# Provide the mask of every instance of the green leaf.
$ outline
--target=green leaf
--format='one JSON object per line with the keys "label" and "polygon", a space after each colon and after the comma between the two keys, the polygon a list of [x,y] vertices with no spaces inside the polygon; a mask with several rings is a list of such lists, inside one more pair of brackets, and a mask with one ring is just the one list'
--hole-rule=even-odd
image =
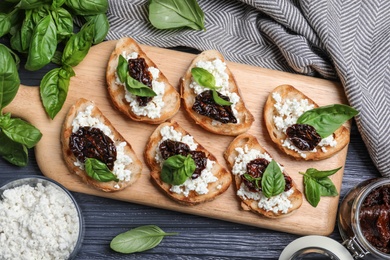
{"label": "green leaf", "polygon": [[335,186],[329,177],[325,177],[325,178],[318,179],[316,180],[320,188],[320,192],[321,196],[337,196],[338,194],[338,192]]}
{"label": "green leaf", "polygon": [[262,183],[262,191],[264,195],[268,198],[281,194],[284,191],[286,183],[285,182],[284,176],[278,164],[277,164],[273,159],[267,167],[262,176],[261,185]]}
{"label": "green leaf", "polygon": [[186,156],[178,154],[180,155],[175,155],[170,157],[164,161],[163,166],[161,172],[161,178],[163,182],[174,185],[180,185],[184,183],[189,177],[191,177],[196,168],[195,162],[190,155]]}
{"label": "green leaf", "polygon": [[28,151],[26,146],[22,144],[13,141],[9,138],[2,132],[0,130],[0,154],[4,159],[13,164],[17,166],[23,167],[27,165],[28,161]]}
{"label": "green leaf", "polygon": [[65,5],[69,7],[75,15],[85,16],[86,15],[95,15],[101,13],[106,13],[108,9],[108,1],[106,0],[65,0]]}
{"label": "green leaf", "polygon": [[151,23],[155,28],[160,29],[172,29],[176,28],[187,27],[191,28],[195,30],[200,30],[205,29],[204,22],[204,14],[198,4],[196,0],[149,0],[149,19]]}
{"label": "green leaf", "polygon": [[0,13],[0,37],[4,36],[4,35],[8,34],[12,26],[11,19],[9,15],[8,14]]}
{"label": "green leaf", "polygon": [[87,158],[85,161],[85,170],[88,176],[98,181],[103,182],[115,181],[117,182],[119,181],[116,175],[111,172],[108,168],[106,164],[94,158]]}
{"label": "green leaf", "polygon": [[48,3],[52,0],[20,0],[17,6],[18,8],[23,9],[32,9],[37,8],[41,6],[46,3]]}
{"label": "green leaf", "polygon": [[47,113],[52,120],[61,109],[66,99],[69,87],[70,79],[74,74],[73,69],[69,66],[65,66],[61,68],[57,68],[53,69],[47,73],[43,78],[40,85],[40,94],[43,105]]}
{"label": "green leaf", "polygon": [[99,14],[87,16],[83,17],[85,18],[87,22],[91,22],[93,24],[95,33],[94,35],[93,44],[97,44],[103,41],[105,38],[108,32],[109,28],[109,24],[106,13],[101,13]]}
{"label": "green leaf", "polygon": [[53,16],[56,16],[55,22],[56,24],[58,40],[60,43],[60,41],[72,36],[73,34],[73,20],[72,16],[66,9],[62,8],[56,8],[51,12]]}
{"label": "green leaf", "polygon": [[318,204],[320,200],[321,195],[321,191],[320,188],[317,183],[314,179],[306,175],[304,175],[303,181],[304,179],[305,196],[307,200],[313,207],[317,207]]}
{"label": "green leaf", "polygon": [[157,226],[153,225],[144,225],[146,226],[141,226],[120,234],[113,238],[110,244],[111,249],[117,252],[127,254],[138,252],[142,252],[153,248],[160,244],[160,243],[165,236],[177,235],[177,233],[167,233],[162,230]]}
{"label": "green leaf", "polygon": [[201,86],[211,89],[215,89],[216,88],[215,85],[216,83],[215,78],[212,73],[211,73],[205,69],[199,67],[195,67],[191,69],[191,73],[194,80],[196,82]]}
{"label": "green leaf", "polygon": [[298,118],[297,123],[300,124],[307,124],[313,126],[321,137],[324,138],[334,133],[342,124],[350,119],[359,113],[358,111],[351,107],[346,105],[340,104],[333,104],[335,105],[324,106],[313,109],[307,111]]}
{"label": "green leaf", "polygon": [[261,187],[261,179],[263,178],[259,177],[256,178],[247,173],[246,172],[243,176],[246,180],[254,184],[256,189],[260,189]]}
{"label": "green leaf", "polygon": [[32,34],[27,60],[25,66],[26,69],[32,71],[39,70],[50,62],[56,50],[57,44],[57,36],[55,23],[50,15],[49,15],[41,19],[34,29],[33,36]]}
{"label": "green leaf", "polygon": [[0,111],[12,101],[16,95],[20,85],[20,81],[18,72],[16,64],[8,48],[4,45],[0,43],[0,65],[1,63],[0,70]]}
{"label": "green leaf", "polygon": [[27,122],[26,122],[19,118],[6,118],[2,115],[2,120],[0,120],[1,124],[0,125],[2,131],[9,139],[13,141],[24,145],[28,148],[31,148],[35,146],[37,142],[41,139],[42,133],[35,127]]}
{"label": "green leaf", "polygon": [[126,81],[127,76],[129,72],[128,67],[128,63],[126,59],[121,55],[120,55],[118,59],[117,74],[120,81],[120,82],[125,83]]}
{"label": "green leaf", "polygon": [[322,178],[327,177],[334,174],[342,168],[343,167],[340,167],[335,169],[324,171],[320,171],[314,168],[310,168],[306,170],[306,174],[314,178],[318,179]]}
{"label": "green leaf", "polygon": [[225,106],[229,106],[233,104],[232,102],[222,99],[224,98],[219,97],[219,96],[216,90],[212,90],[213,99],[218,105]]}
{"label": "green leaf", "polygon": [[133,78],[128,74],[126,78],[126,80],[125,84],[126,88],[131,94],[142,97],[150,97],[158,95],[150,88],[144,84]]}

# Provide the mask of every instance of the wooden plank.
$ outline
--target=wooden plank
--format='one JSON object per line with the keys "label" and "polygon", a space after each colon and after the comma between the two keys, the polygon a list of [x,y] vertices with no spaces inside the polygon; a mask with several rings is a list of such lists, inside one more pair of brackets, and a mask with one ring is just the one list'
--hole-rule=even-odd
{"label": "wooden plank", "polygon": [[[293,215],[280,219],[267,219],[250,212],[241,210],[239,201],[232,186],[222,195],[214,201],[191,207],[181,205],[169,199],[151,183],[148,169],[145,163],[141,178],[131,187],[117,193],[106,193],[95,190],[80,182],[78,177],[69,173],[62,158],[59,139],[62,123],[69,108],[80,97],[93,100],[100,109],[132,146],[137,154],[143,162],[144,145],[156,126],[131,121],[113,108],[107,94],[105,79],[105,70],[109,56],[117,41],[108,41],[93,47],[82,63],[75,68],[76,76],[72,78],[68,96],[63,108],[53,121],[49,119],[42,108],[38,88],[22,86],[13,102],[5,109],[29,121],[42,131],[43,137],[35,149],[36,158],[39,166],[44,175],[58,181],[70,190],[83,193],[192,214],[301,235],[313,234],[328,235],[334,230],[339,197],[323,197],[316,209],[304,200],[302,207]],[[271,90],[280,84],[291,84],[308,95],[320,105],[346,102],[343,90],[338,83],[321,79],[228,62],[228,65],[232,71],[240,87],[245,102],[255,117],[255,121],[249,132],[257,137],[259,141],[279,163],[283,164],[286,170],[295,181],[302,192],[303,190],[302,172],[311,167],[324,170],[344,166],[347,152],[347,147],[331,158],[316,162],[296,161],[278,151],[272,143],[264,126],[262,112],[266,98]],[[145,51],[155,62],[175,87],[195,55],[143,45]],[[181,109],[174,118],[204,146],[214,154],[220,163],[226,166],[222,154],[234,137],[221,136],[209,133],[193,123]],[[337,174],[331,177],[338,190],[340,190],[344,171],[340,170]]]}

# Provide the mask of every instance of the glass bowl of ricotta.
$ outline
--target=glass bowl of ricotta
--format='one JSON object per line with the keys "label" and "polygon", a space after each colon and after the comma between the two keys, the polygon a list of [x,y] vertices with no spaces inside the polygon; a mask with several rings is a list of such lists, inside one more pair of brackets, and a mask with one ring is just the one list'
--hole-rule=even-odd
{"label": "glass bowl of ricotta", "polygon": [[0,187],[0,245],[0,259],[74,259],[82,245],[84,233],[84,223],[80,208],[71,193],[59,183],[43,176],[24,176],[20,178],[11,180]]}

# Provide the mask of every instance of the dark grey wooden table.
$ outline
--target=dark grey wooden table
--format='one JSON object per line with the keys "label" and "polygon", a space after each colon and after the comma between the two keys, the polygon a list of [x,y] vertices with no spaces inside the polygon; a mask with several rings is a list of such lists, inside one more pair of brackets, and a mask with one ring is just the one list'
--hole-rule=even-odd
{"label": "dark grey wooden table", "polygon": [[[134,204],[78,193],[73,193],[82,211],[85,222],[85,237],[77,259],[278,259],[284,247],[300,236],[227,222]],[[139,226],[148,224],[157,225],[167,232],[178,232],[178,235],[164,238],[160,245],[148,251],[129,255],[120,254],[111,250],[109,246],[111,239],[118,234]],[[353,121],[349,148],[345,168],[340,200],[340,202],[348,190],[363,180],[381,176],[373,164],[355,125]],[[27,167],[21,168],[11,165],[0,157],[0,185],[12,178],[27,175],[42,175],[35,160],[33,148],[29,152],[29,163]],[[27,72],[20,67],[20,77],[24,85],[38,86],[43,73]],[[340,242],[342,242],[336,225],[335,229],[330,237]]]}

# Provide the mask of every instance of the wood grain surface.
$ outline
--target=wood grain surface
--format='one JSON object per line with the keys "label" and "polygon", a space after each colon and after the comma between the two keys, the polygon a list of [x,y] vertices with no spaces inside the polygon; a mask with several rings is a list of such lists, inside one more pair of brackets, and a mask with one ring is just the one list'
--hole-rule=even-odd
{"label": "wood grain surface", "polygon": [[[82,63],[75,68],[76,76],[72,78],[67,100],[63,108],[54,120],[50,120],[46,115],[41,104],[37,88],[22,86],[13,102],[5,109],[12,112],[13,116],[18,116],[27,120],[39,128],[44,136],[35,149],[35,156],[40,169],[43,174],[59,182],[72,191],[161,208],[238,223],[301,235],[310,234],[329,235],[334,229],[339,197],[323,197],[316,209],[304,200],[302,207],[293,215],[286,218],[276,220],[266,219],[255,214],[241,210],[239,201],[232,186],[221,196],[214,201],[193,207],[186,207],[170,200],[155,187],[150,181],[149,170],[145,164],[142,176],[136,184],[122,191],[114,193],[106,193],[95,190],[80,182],[79,178],[69,173],[62,158],[59,139],[61,126],[67,112],[70,107],[78,98],[82,97],[94,101],[107,118],[111,121],[133,147],[143,162],[144,147],[149,136],[156,126],[131,121],[114,109],[107,95],[105,79],[105,71],[108,58],[115,45],[116,41],[108,41],[93,47]],[[302,192],[303,182],[301,172],[311,167],[323,170],[344,166],[347,152],[347,147],[333,157],[323,161],[314,162],[296,161],[282,154],[274,148],[262,121],[262,109],[267,96],[272,89],[281,84],[291,84],[308,95],[320,105],[325,105],[333,103],[347,103],[342,89],[338,83],[325,80],[234,63],[227,63],[235,76],[247,105],[255,117],[255,122],[249,132],[257,137],[260,142],[279,163],[283,164],[286,170],[295,181]],[[180,78],[195,55],[170,50],[147,46],[143,46],[145,51],[155,62],[173,85],[177,86]],[[195,124],[181,110],[174,118],[204,146],[212,152],[222,164],[226,165],[221,155],[234,137],[220,136],[206,132]],[[343,169],[331,178],[340,191],[343,175]]]}

